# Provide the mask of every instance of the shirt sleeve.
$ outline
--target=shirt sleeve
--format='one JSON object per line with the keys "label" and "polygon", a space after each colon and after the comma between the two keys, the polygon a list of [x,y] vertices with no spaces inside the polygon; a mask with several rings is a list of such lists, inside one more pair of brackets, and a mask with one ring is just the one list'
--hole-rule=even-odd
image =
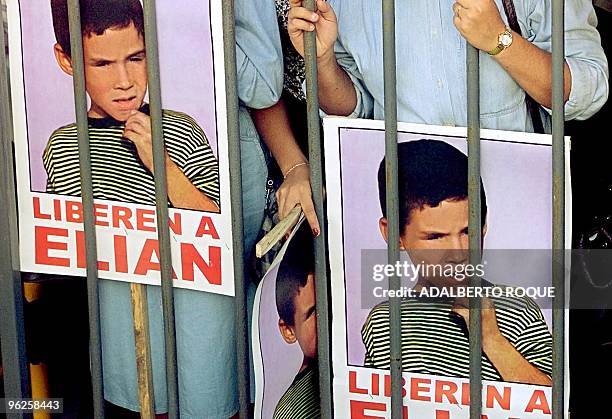
{"label": "shirt sleeve", "polygon": [[193,122],[192,127],[192,148],[189,152],[189,157],[182,168],[183,172],[195,187],[216,203],[220,209],[219,173],[218,162],[213,153],[203,130],[197,123]]}
{"label": "shirt sleeve", "polygon": [[552,337],[544,318],[539,308],[537,307],[535,302],[530,302],[524,315],[527,322],[525,327],[520,334],[514,344],[515,347],[527,361],[549,376],[552,376]]}
{"label": "shirt sleeve", "polygon": [[373,99],[371,95],[365,87],[363,83],[363,78],[354,59],[348,51],[344,47],[339,39],[336,43],[334,51],[335,53],[336,59],[341,68],[343,68],[351,80],[355,89],[357,100],[356,106],[352,113],[347,117],[352,118],[373,118]]}
{"label": "shirt sleeve", "polygon": [[373,361],[371,352],[373,344],[372,328],[371,321],[371,316],[368,316],[361,330],[362,341],[364,345],[365,349],[364,366],[367,367],[373,367]]}
{"label": "shirt sleeve", "polygon": [[372,96],[366,88],[363,81],[363,77],[354,58],[346,48],[342,40],[342,33],[345,31],[355,30],[350,23],[344,28],[345,22],[349,22],[353,19],[350,15],[350,9],[342,9],[342,3],[336,1],[331,4],[337,16],[338,22],[338,38],[334,48],[337,64],[346,72],[353,84],[356,93],[357,101],[355,108],[348,117],[353,118],[373,118],[374,102]]}
{"label": "shirt sleeve", "polygon": [[389,334],[389,307],[388,303],[383,303],[373,308],[366,320],[362,328],[361,333],[362,339],[365,349],[364,366],[375,368],[389,368],[390,362],[389,347],[390,343]]}
{"label": "shirt sleeve", "polygon": [[238,97],[247,107],[259,109],[270,107],[278,101],[282,92],[283,82],[283,63],[279,32],[274,2],[270,0],[235,0],[235,11],[236,49]]}
{"label": "shirt sleeve", "polygon": [[[572,78],[570,96],[565,105],[565,119],[587,119],[598,111],[606,101],[609,93],[608,68],[608,63],[601,44],[600,36],[596,28],[597,18],[590,0],[575,0],[565,3],[565,60],[569,67]],[[527,24],[529,31],[527,39],[539,47],[547,51],[551,51],[552,24],[551,19],[551,0],[536,1],[532,0],[529,5]],[[544,108],[550,113],[550,109]]]}
{"label": "shirt sleeve", "polygon": [[44,151],[42,161],[43,159],[43,165],[47,174],[46,191],[51,193],[55,192],[55,175],[54,170],[53,149],[52,144],[53,146],[53,135],[49,141]]}

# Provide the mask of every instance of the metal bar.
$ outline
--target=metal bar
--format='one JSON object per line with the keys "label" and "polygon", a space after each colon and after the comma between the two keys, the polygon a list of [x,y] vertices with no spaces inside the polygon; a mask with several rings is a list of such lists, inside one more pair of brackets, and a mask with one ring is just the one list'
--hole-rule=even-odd
{"label": "metal bar", "polygon": [[170,238],[167,181],[165,161],[165,151],[162,122],[160,77],[155,0],[144,0],[143,4],[144,18],[150,110],[156,200],[157,227],[159,247],[162,296],[162,306],[164,322],[164,333],[168,413],[170,419],[179,418],[179,404],[177,362],[172,270],[171,245]]}
{"label": "metal bar", "polygon": [[[320,234],[315,240],[315,274],[317,325],[319,378],[322,418],[332,418],[333,413],[332,392],[330,339],[329,330],[330,326],[329,305],[329,290],[327,260],[326,232],[323,191],[323,159],[321,142],[319,108],[317,74],[316,32],[306,32],[304,40],[307,107],[307,122],[309,149],[309,159],[313,200],[317,217],[320,222]],[[306,0],[303,5],[310,10],[315,10],[315,0]]]}
{"label": "metal bar", "polygon": [[[394,265],[399,259],[399,245],[400,235],[398,189],[398,155],[396,67],[395,20],[395,7],[394,0],[382,0],[383,35],[384,92],[386,186],[386,211],[388,238],[387,242],[388,254],[388,263]],[[401,297],[390,297],[389,302],[390,353],[391,396],[391,419],[402,419],[402,375],[401,318]],[[388,278],[389,282],[389,290],[399,290],[401,286],[401,280],[399,276],[393,275]]]}
{"label": "metal bar", "polygon": [[97,246],[94,219],[94,203],[87,112],[87,101],[85,87],[85,81],[80,13],[80,5],[78,0],[69,0],[68,7],[72,65],[73,69],[73,81],[78,140],[80,170],[86,253],[86,263],[90,336],[90,355],[93,397],[94,417],[99,418],[104,418],[103,379],[100,328],[100,316],[98,290]]}
{"label": "metal bar", "polygon": [[564,137],[564,0],[553,0],[552,5],[552,116],[553,204],[553,284],[555,291],[553,310],[553,364],[552,415],[553,419],[562,419],[564,415],[564,350],[565,328],[565,228],[565,160]]}
{"label": "metal bar", "polygon": [[[482,235],[481,226],[480,163],[480,119],[479,96],[479,51],[468,43],[467,48],[467,73],[468,125],[468,190],[469,212],[469,262],[474,266],[480,263],[481,257],[481,244]],[[481,364],[482,352],[481,302],[480,298],[469,298],[470,360],[470,419],[481,419],[482,403],[482,368]],[[473,275],[470,279],[470,286],[478,288],[481,284],[481,278]]]}
{"label": "metal bar", "polygon": [[[17,222],[16,193],[14,177],[13,136],[10,103],[10,94],[7,80],[9,75],[7,62],[5,33],[3,23],[0,38],[0,96],[1,100],[0,109],[0,183],[1,187],[0,204],[0,237],[4,238],[0,242],[0,340],[3,363],[4,396],[14,398],[28,397],[31,393],[26,353],[23,308],[23,293],[20,275]],[[24,414],[10,414],[9,418],[23,418]]]}
{"label": "metal bar", "polygon": [[237,85],[236,43],[234,0],[223,0],[223,32],[226,96],[230,170],[233,253],[236,309],[235,315],[238,389],[239,393],[240,418],[245,419],[249,417],[250,394],[248,338],[249,339],[247,318],[246,291],[244,276],[244,264],[243,219],[241,157],[238,96]]}

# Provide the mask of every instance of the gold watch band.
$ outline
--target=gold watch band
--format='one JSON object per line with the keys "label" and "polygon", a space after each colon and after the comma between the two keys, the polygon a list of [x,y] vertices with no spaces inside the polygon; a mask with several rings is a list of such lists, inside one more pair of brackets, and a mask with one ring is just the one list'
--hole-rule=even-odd
{"label": "gold watch band", "polygon": [[493,56],[499,54],[502,50],[503,52],[504,48],[503,44],[500,43],[493,49],[489,51],[488,50],[488,54]]}

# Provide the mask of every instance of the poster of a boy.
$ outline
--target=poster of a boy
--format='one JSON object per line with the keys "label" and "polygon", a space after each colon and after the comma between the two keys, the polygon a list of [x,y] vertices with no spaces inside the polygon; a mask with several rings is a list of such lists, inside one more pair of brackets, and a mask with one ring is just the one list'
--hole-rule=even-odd
{"label": "poster of a boy", "polygon": [[307,224],[303,223],[291,240],[280,263],[276,279],[276,304],[279,317],[278,326],[281,336],[287,344],[298,344],[302,350],[303,358],[302,364],[291,385],[285,392],[277,404],[274,414],[274,419],[319,418],[321,414],[320,409],[317,360],[316,309],[314,274],[314,258],[312,237]]}
{"label": "poster of a boy", "polygon": [[[139,0],[81,1],[81,18],[86,90],[91,102],[88,112],[94,198],[146,204],[155,204],[151,128],[148,107],[144,100],[147,89],[147,77],[143,14]],[[200,126],[188,115],[164,109],[162,119],[164,133],[169,203],[174,207],[219,212],[218,163]],[[43,158],[48,177],[47,192],[80,196],[80,183],[76,123],[55,130],[49,140]],[[56,42],[54,52],[59,67],[69,75],[73,74],[66,0],[51,0]]]}
{"label": "poster of a boy", "polygon": [[[155,192],[151,140],[151,123],[146,102],[147,80],[143,9],[139,0],[80,0],[86,87],[90,102],[88,117],[94,198],[151,205],[155,205]],[[236,397],[233,349],[234,345],[232,300],[228,297],[184,289],[174,289],[180,408],[182,417],[229,417],[236,411]],[[193,118],[181,112],[162,110],[169,206],[211,212],[220,212],[218,162],[203,131]],[[109,415],[115,415],[116,406],[139,412],[138,390],[129,283],[102,279],[99,283],[100,317],[102,341],[104,395]],[[70,124],[54,131],[49,140],[43,158],[48,177],[46,190],[55,194],[80,195],[79,165],[76,124]],[[147,286],[155,413],[160,414],[167,412],[161,287]],[[51,0],[51,5],[56,43],[53,50],[60,69],[69,75],[73,73],[69,38],[67,0]]]}
{"label": "poster of a boy", "polygon": [[[450,266],[456,269],[469,263],[468,234],[468,157],[447,142],[432,140],[416,140],[398,144],[400,221],[400,249],[408,254],[413,264],[428,266]],[[552,338],[540,309],[534,301],[526,298],[483,298],[482,305],[483,350],[482,367],[483,379],[541,385],[551,385],[552,361]],[[469,336],[467,326],[470,316],[466,298],[403,298],[401,305],[403,371],[457,377],[469,377]],[[362,337],[366,352],[364,366],[375,368],[389,368],[389,304],[385,301],[372,309],[362,329]],[[413,289],[417,291],[434,287],[449,289],[468,286],[467,282],[451,275],[440,275],[441,270],[432,270],[433,274],[419,275]],[[380,202],[383,216],[379,220],[381,235],[387,240],[385,159],[379,165],[378,178]],[[485,190],[481,180],[481,213],[483,238],[486,233],[487,205]],[[494,287],[485,280],[482,285]]]}

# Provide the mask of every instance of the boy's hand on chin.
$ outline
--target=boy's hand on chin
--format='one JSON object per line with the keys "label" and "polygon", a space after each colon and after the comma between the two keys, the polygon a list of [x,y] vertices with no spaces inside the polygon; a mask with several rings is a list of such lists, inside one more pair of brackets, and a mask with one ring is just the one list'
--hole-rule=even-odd
{"label": "boy's hand on chin", "polygon": [[[482,332],[483,346],[487,346],[488,343],[494,342],[503,337],[498,326],[494,302],[490,298],[484,297],[481,300],[481,306]],[[455,303],[452,309],[453,312],[463,318],[469,331],[469,316],[470,318],[469,301],[467,298],[456,298]]]}
{"label": "boy's hand on chin", "polygon": [[[135,110],[133,110],[126,121],[123,136],[132,142],[136,147],[140,159],[146,168],[152,173],[154,173],[152,143],[151,126],[150,117],[142,112]],[[165,156],[168,161],[168,154],[164,147]]]}

